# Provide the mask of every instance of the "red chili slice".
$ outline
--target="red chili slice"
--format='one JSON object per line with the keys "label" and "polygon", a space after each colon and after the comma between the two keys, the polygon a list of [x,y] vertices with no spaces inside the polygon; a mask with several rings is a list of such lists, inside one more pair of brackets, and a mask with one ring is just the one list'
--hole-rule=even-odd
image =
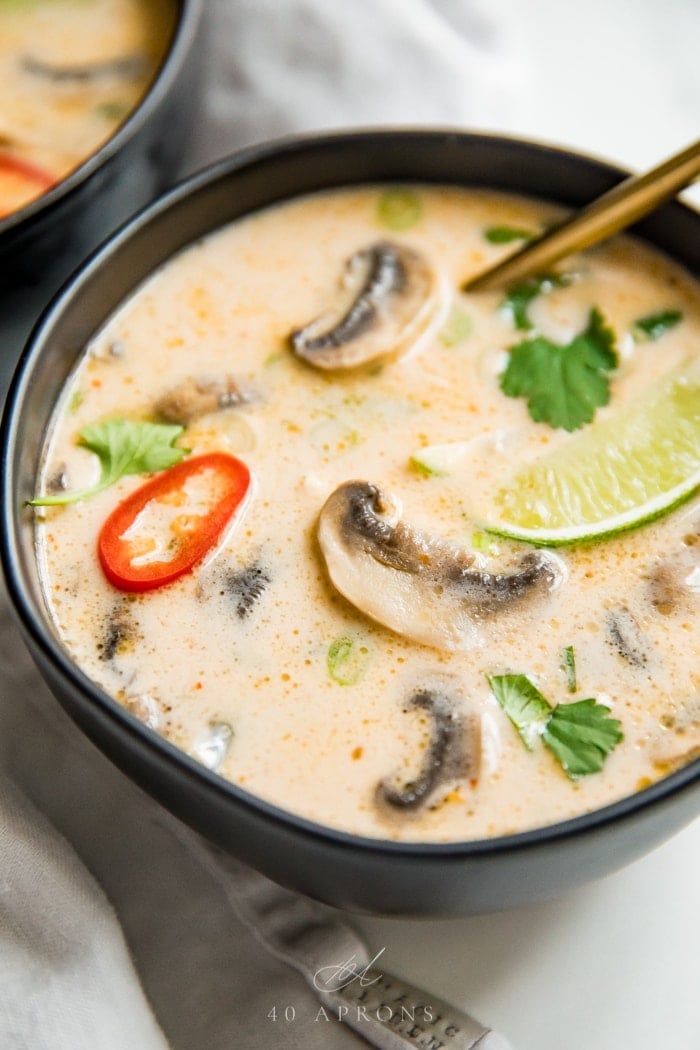
{"label": "red chili slice", "polygon": [[[99,559],[107,579],[121,591],[141,592],[164,586],[190,571],[218,542],[225,528],[248,491],[251,476],[245,464],[233,456],[219,451],[185,460],[157,475],[138,488],[115,508],[103,524],[98,540]],[[135,527],[138,517],[148,508],[157,513],[159,504],[164,508],[181,507],[183,512],[167,523],[167,531],[171,534],[167,546],[169,557],[159,557],[148,550],[148,536],[124,535]],[[204,513],[201,512],[202,494],[196,493],[201,505],[192,509],[192,493],[185,492],[188,481],[203,489]]]}
{"label": "red chili slice", "polygon": [[55,179],[50,173],[35,165],[11,154],[0,153],[0,198],[5,198],[5,206],[0,201],[0,219],[12,213],[54,185]]}

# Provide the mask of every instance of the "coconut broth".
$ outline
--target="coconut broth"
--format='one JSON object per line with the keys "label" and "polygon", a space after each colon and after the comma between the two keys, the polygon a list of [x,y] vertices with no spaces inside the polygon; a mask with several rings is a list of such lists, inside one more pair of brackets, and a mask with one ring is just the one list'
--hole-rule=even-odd
{"label": "coconut broth", "polygon": [[[253,475],[252,492],[218,550],[180,580],[143,595],[125,595],[107,583],[96,557],[96,538],[106,516],[145,479],[131,475],[85,502],[37,512],[37,550],[48,604],[62,643],[87,674],[149,727],[251,793],[321,824],[364,835],[411,841],[465,840],[507,834],[565,819],[631,794],[691,758],[700,744],[700,680],[697,667],[700,507],[697,497],[654,524],[593,545],[558,549],[555,556],[565,578],[558,588],[481,622],[467,651],[447,651],[412,641],[375,622],[341,596],[329,581],[317,541],[318,514],[334,488],[351,479],[367,479],[401,498],[406,521],[497,561],[521,553],[526,546],[483,535],[479,515],[495,481],[570,436],[529,418],[524,400],[504,396],[498,381],[508,349],[521,339],[497,293],[466,297],[455,291],[464,279],[507,250],[488,242],[483,231],[506,224],[537,230],[559,214],[549,205],[481,191],[420,187],[420,215],[407,231],[386,230],[378,210],[383,190],[369,187],[303,197],[244,218],[192,245],[150,277],[93,338],[61,398],[47,445],[41,486],[81,489],[99,477],[97,457],[76,443],[82,427],[109,418],[152,419],[164,394],[193,377],[233,377],[246,396],[243,402],[193,418],[179,441],[194,454],[220,449],[242,458]],[[632,239],[619,238],[567,264],[577,279],[534,300],[528,311],[539,332],[560,342],[572,338],[595,305],[615,331],[619,359],[610,402],[595,418],[604,420],[695,352],[700,339],[700,300],[696,283],[669,260]],[[420,344],[396,359],[346,372],[323,373],[296,359],[289,347],[289,332],[325,311],[347,257],[382,238],[410,246],[428,259],[442,278],[442,302]],[[542,745],[527,749],[494,697],[487,675],[525,673],[553,704],[592,696],[620,720],[625,739],[607,757],[602,772],[572,780]],[[378,801],[378,784],[410,784],[430,753],[430,715],[406,702],[424,687],[444,691],[470,734],[470,760],[441,779],[420,806],[404,810]],[[447,476],[425,476],[409,460],[420,447],[458,440],[473,441],[469,459]],[[635,319],[672,307],[682,312],[682,321],[653,343],[633,339]],[[570,693],[563,651],[575,652],[576,690]],[[255,585],[243,601],[240,583],[247,572]]]}

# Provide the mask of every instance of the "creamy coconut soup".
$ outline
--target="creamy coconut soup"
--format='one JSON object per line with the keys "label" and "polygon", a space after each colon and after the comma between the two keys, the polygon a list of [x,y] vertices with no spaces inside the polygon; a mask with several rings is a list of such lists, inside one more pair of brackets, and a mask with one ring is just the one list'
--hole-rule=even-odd
{"label": "creamy coconut soup", "polygon": [[0,0],[0,92],[3,101],[0,110],[0,218],[17,210],[61,180],[106,141],[137,104],[149,84],[171,38],[175,9],[169,0]]}
{"label": "creamy coconut soup", "polygon": [[[462,295],[461,282],[558,216],[549,205],[456,188],[361,188],[299,198],[235,222],[189,247],[147,280],[95,336],[67,385],[54,420],[37,489],[51,506],[37,507],[37,548],[47,599],[61,642],[88,675],[146,725],[235,784],[298,815],[354,833],[399,840],[447,841],[507,834],[571,817],[631,794],[694,757],[700,745],[700,678],[697,638],[700,585],[700,500],[677,485],[678,506],[650,524],[585,543],[546,547],[495,533],[537,464],[551,467],[531,502],[543,515],[556,496],[581,502],[576,479],[611,472],[609,514],[618,529],[636,510],[619,519],[619,491],[667,468],[648,465],[647,436],[662,445],[670,411],[676,433],[685,426],[684,477],[700,469],[700,296],[690,276],[640,243],[623,238],[567,262],[567,269],[504,294]],[[565,527],[530,525],[543,543],[572,539]],[[638,478],[618,447],[629,439],[642,465]]]}

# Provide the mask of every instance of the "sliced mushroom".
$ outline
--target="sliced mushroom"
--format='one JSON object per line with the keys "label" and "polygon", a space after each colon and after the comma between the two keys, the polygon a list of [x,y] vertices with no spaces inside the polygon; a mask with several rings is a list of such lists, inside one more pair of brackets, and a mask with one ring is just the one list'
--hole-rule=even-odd
{"label": "sliced mushroom", "polygon": [[155,415],[165,423],[178,424],[185,426],[205,415],[223,409],[238,405],[249,400],[231,376],[223,378],[201,378],[188,377],[160,397],[155,406]]}
{"label": "sliced mushroom", "polygon": [[471,718],[466,719],[459,713],[459,706],[449,695],[432,688],[424,688],[415,692],[405,706],[404,711],[423,710],[431,719],[430,740],[423,762],[415,777],[401,784],[397,776],[381,781],[377,788],[377,800],[380,804],[385,803],[396,809],[412,811],[420,807],[441,783],[465,776],[472,778],[478,776],[480,748],[477,719]]}
{"label": "sliced mushroom", "polygon": [[477,558],[472,552],[415,528],[400,520],[400,507],[396,501],[366,481],[350,481],[340,486],[326,501],[319,519],[318,538],[331,582],[353,605],[376,621],[416,641],[445,650],[467,649],[477,640],[479,623],[490,616],[512,609],[530,596],[547,594],[560,584],[565,574],[560,560],[549,552],[537,551],[524,555],[509,571],[474,566]]}
{"label": "sliced mushroom", "polygon": [[118,604],[112,609],[105,622],[102,638],[98,643],[99,657],[101,661],[108,662],[130,650],[139,637],[139,632],[128,604]]}
{"label": "sliced mushroom", "polygon": [[141,54],[133,54],[113,59],[80,65],[58,65],[49,63],[30,55],[25,55],[22,59],[22,66],[30,74],[56,82],[70,82],[83,83],[102,79],[117,78],[129,80],[137,79],[145,74],[148,68],[148,58]]}
{"label": "sliced mushroom", "polygon": [[607,621],[608,640],[622,659],[632,667],[641,668],[646,667],[648,660],[648,644],[633,614],[625,607],[621,607],[610,614]]}
{"label": "sliced mushroom", "polygon": [[696,691],[692,696],[676,699],[660,720],[663,731],[657,735],[652,751],[652,755],[656,768],[664,774],[688,764],[700,756],[700,692]]}
{"label": "sliced mushroom", "polygon": [[65,463],[61,463],[54,471],[49,478],[47,482],[47,491],[52,494],[67,491],[69,487],[67,467]]}
{"label": "sliced mushroom", "polygon": [[657,770],[664,775],[669,774],[688,765],[700,757],[700,742],[677,748],[675,751],[665,750],[659,750],[656,754],[654,760],[654,764]]}
{"label": "sliced mushroom", "polygon": [[148,694],[128,695],[124,700],[124,706],[135,717],[149,728],[153,729],[157,729],[160,723],[161,715],[160,705],[154,697]]}
{"label": "sliced mushroom", "polygon": [[272,581],[268,571],[258,562],[256,561],[244,568],[227,573],[225,580],[225,588],[235,601],[236,613],[240,619],[246,619],[263,594],[267,586]]}
{"label": "sliced mushroom", "polygon": [[354,368],[407,351],[425,331],[430,321],[436,316],[441,298],[441,284],[434,270],[421,254],[402,245],[385,242],[379,242],[355,253],[347,263],[343,282],[349,289],[352,299],[342,304],[333,317],[323,316],[290,333],[290,341],[295,354],[315,367],[326,370]]}
{"label": "sliced mushroom", "polygon": [[695,522],[684,536],[678,548],[665,555],[663,560],[651,567],[647,575],[647,591],[652,607],[660,614],[666,616],[676,612],[683,614],[696,607],[696,595],[700,593],[700,523]]}
{"label": "sliced mushroom", "polygon": [[218,771],[231,745],[234,735],[233,729],[228,723],[219,721],[211,721],[203,731],[193,747],[191,753],[196,759],[209,769],[213,771]]}
{"label": "sliced mushroom", "polygon": [[679,596],[678,582],[672,564],[665,563],[654,567],[647,576],[649,597],[652,605],[659,614],[665,616],[669,615],[677,609]]}

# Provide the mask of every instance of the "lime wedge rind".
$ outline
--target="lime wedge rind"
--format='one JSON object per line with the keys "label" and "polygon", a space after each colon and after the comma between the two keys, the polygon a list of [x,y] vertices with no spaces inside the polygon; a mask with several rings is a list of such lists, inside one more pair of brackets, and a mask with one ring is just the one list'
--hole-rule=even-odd
{"label": "lime wedge rind", "polygon": [[587,523],[578,526],[562,527],[558,529],[522,528],[504,523],[493,524],[484,523],[482,527],[485,532],[507,539],[518,540],[542,547],[555,547],[601,541],[649,524],[676,509],[700,493],[700,471],[687,486],[681,485],[646,505],[641,515],[638,507],[595,524]]}
{"label": "lime wedge rind", "polygon": [[605,420],[595,423],[555,450],[521,469],[495,494],[496,517],[483,523],[484,530],[505,537],[522,540],[541,546],[557,546],[603,539],[659,519],[692,497],[700,488],[700,360],[696,358],[685,363],[657,386]]}

